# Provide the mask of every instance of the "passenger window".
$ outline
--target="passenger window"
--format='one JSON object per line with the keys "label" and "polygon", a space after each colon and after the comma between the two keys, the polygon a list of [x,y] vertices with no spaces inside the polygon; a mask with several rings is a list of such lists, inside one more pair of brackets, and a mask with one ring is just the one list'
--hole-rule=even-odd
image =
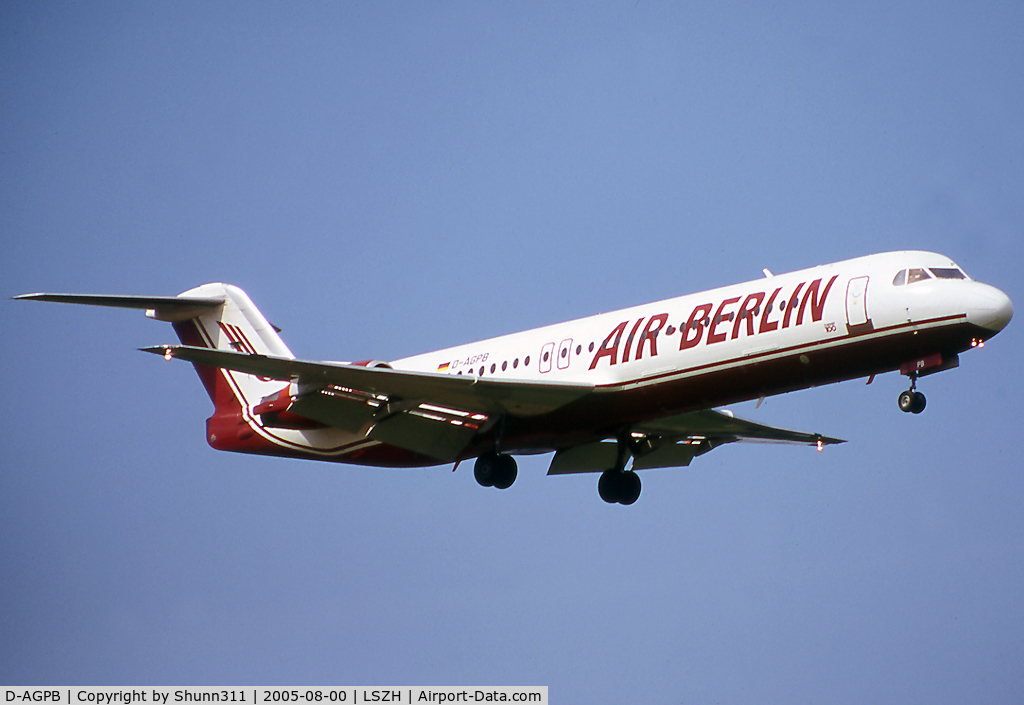
{"label": "passenger window", "polygon": [[930,272],[938,278],[943,279],[964,279],[966,278],[963,272],[956,268],[930,268]]}
{"label": "passenger window", "polygon": [[899,271],[895,277],[892,282],[894,286],[903,286],[906,282],[906,269]]}
{"label": "passenger window", "polygon": [[920,268],[909,269],[907,283],[910,284],[919,281],[931,278],[925,269]]}

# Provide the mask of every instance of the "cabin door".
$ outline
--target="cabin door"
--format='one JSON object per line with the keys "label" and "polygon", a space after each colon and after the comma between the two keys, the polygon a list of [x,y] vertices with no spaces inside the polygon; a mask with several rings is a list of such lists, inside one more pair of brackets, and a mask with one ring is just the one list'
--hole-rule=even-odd
{"label": "cabin door", "polygon": [[848,325],[852,327],[867,325],[869,321],[866,308],[866,293],[869,277],[865,276],[851,279],[848,284],[846,302]]}

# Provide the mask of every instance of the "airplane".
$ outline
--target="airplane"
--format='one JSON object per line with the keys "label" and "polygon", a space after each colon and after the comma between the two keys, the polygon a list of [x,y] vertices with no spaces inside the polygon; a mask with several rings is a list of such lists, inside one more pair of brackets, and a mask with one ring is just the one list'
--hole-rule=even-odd
{"label": "airplane", "polygon": [[554,452],[547,474],[599,473],[598,494],[605,502],[631,505],[641,494],[640,470],[683,466],[720,445],[740,441],[793,443],[818,447],[845,442],[822,434],[785,430],[737,418],[720,407],[826,384],[899,370],[911,383],[897,398],[901,411],[919,414],[927,403],[916,387],[918,378],[959,366],[959,354],[981,346],[1010,322],[1012,301],[1000,289],[972,280],[950,258],[930,252],[904,251],[870,255],[781,275],[764,270],[764,278],[391,361],[309,361],[297,359],[242,289],[223,283],[206,284],[174,296],[26,294],[17,299],[142,309],[150,318],[171,323],[180,342],[141,350],[192,363],[215,407],[206,424],[206,442],[220,450],[388,467],[430,466],[475,459],[474,474],[478,484],[507,490],[518,476],[514,456]]}

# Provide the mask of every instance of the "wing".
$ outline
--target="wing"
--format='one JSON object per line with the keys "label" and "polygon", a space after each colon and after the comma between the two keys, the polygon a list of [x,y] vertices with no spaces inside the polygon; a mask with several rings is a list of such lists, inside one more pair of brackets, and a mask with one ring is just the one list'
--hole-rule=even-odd
{"label": "wing", "polygon": [[[733,417],[731,413],[712,410],[703,410],[641,423],[634,427],[630,444],[634,470],[686,466],[695,457],[727,443],[744,442],[786,443],[821,447],[825,445],[844,443],[842,439],[768,426]],[[557,451],[547,474],[565,474],[603,471],[614,466],[618,453],[617,442],[600,442]]]}
{"label": "wing", "polygon": [[295,359],[179,345],[145,348],[144,351],[208,366],[227,369],[282,381],[298,381],[300,386],[332,386],[409,402],[424,402],[482,414],[513,414],[523,416],[542,414],[558,408],[587,394],[593,389],[593,385],[580,383],[544,384],[506,380],[480,379],[475,377],[393,370],[341,363],[304,361]]}
{"label": "wing", "polygon": [[713,410],[704,410],[655,420],[638,425],[638,430],[648,433],[689,440],[710,439],[717,445],[735,441],[788,443],[805,445],[836,444],[846,442],[841,439],[826,437],[819,434],[795,431],[764,425],[734,417],[731,413]]}
{"label": "wing", "polygon": [[[593,392],[593,385],[581,383],[541,383],[404,371],[333,362],[321,362],[181,345],[148,347],[144,351],[203,365],[289,382],[289,386],[254,408],[256,414],[275,414],[285,410],[304,419],[366,435],[371,438],[447,461],[455,460],[479,429],[503,414],[526,416],[548,413]],[[695,457],[726,443],[742,441],[788,443],[820,446],[845,442],[816,434],[782,429],[735,418],[728,412],[705,410],[638,423],[633,428],[628,447],[633,457],[633,470],[685,466]],[[614,465],[619,451],[616,441],[583,444],[556,452],[547,474],[561,474],[603,471]]]}

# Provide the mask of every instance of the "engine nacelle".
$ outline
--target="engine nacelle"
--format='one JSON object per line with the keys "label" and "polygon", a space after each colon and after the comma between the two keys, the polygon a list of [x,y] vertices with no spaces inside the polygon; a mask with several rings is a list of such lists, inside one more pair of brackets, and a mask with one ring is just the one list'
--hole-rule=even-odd
{"label": "engine nacelle", "polygon": [[376,368],[393,369],[393,367],[387,362],[379,360],[363,360],[365,361],[352,362],[351,365],[358,366],[362,366],[372,368]]}

